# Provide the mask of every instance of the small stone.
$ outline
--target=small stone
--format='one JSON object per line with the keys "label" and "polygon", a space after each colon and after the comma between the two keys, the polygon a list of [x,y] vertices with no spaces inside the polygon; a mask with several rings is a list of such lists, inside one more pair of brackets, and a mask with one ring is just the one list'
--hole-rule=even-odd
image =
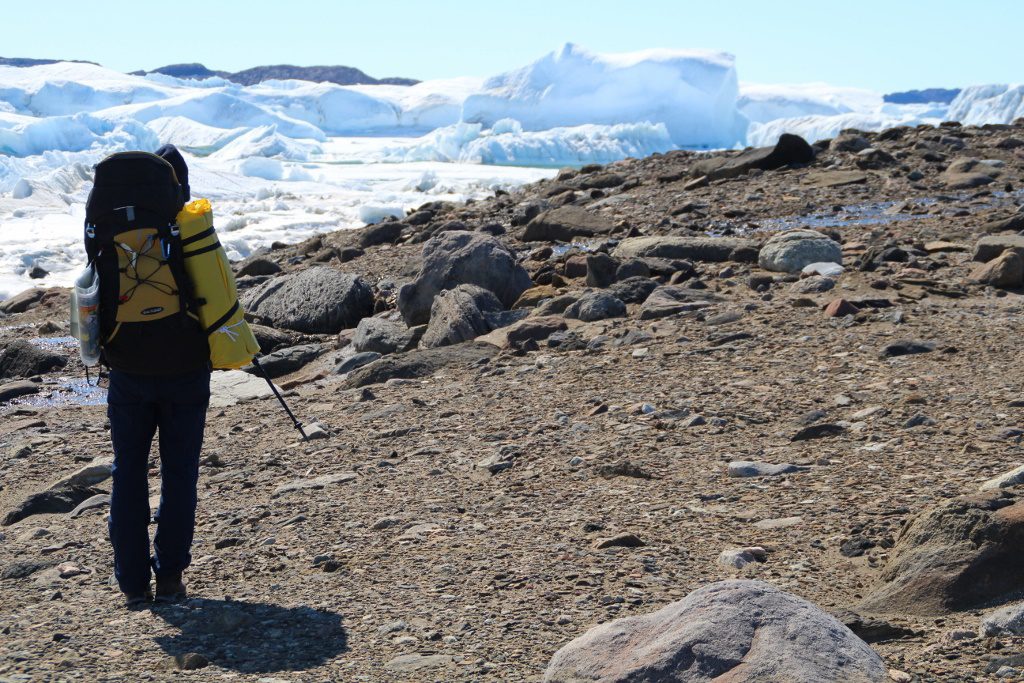
{"label": "small stone", "polygon": [[844,317],[848,315],[854,315],[859,312],[859,308],[847,300],[840,298],[832,301],[825,307],[824,311],[827,316],[832,317]]}
{"label": "small stone", "polygon": [[911,428],[919,426],[932,426],[936,424],[935,420],[923,414],[918,413],[906,421],[903,426],[905,428]]}
{"label": "small stone", "polygon": [[792,442],[837,436],[842,434],[846,431],[843,426],[831,423],[819,423],[804,428],[800,430],[790,438]]}
{"label": "small stone", "polygon": [[703,416],[697,415],[693,415],[688,419],[684,421],[682,426],[687,428],[692,427],[704,425],[706,424],[706,420]]}
{"label": "small stone", "polygon": [[598,549],[604,549],[614,547],[620,547],[633,548],[646,546],[646,543],[633,533],[623,533],[611,538],[598,541],[594,546]]}
{"label": "small stone", "polygon": [[909,355],[928,353],[933,352],[937,346],[934,343],[909,340],[894,342],[884,347],[881,353],[882,358],[888,358]]}
{"label": "small stone", "polygon": [[767,551],[761,547],[749,547],[738,549],[728,549],[721,552],[718,558],[718,563],[724,566],[740,569],[753,563],[761,563],[766,561],[767,557]]}
{"label": "small stone", "polygon": [[202,669],[209,665],[209,661],[204,655],[193,652],[173,656],[170,662],[173,668],[184,671],[188,671]]}

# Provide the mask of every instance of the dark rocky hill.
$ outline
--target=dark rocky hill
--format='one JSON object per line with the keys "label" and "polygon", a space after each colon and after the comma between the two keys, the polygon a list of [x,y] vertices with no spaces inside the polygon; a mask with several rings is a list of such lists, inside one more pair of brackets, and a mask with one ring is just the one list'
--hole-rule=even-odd
{"label": "dark rocky hill", "polygon": [[[296,79],[317,82],[329,82],[341,85],[355,85],[360,84],[413,85],[420,82],[414,79],[395,77],[376,79],[353,67],[341,66],[318,66],[272,65],[255,67],[238,72],[232,72],[210,69],[199,63],[183,63],[164,66],[148,71],[142,70],[131,72],[132,75],[145,75],[149,73],[160,73],[179,78],[201,79],[213,77],[220,77],[244,85],[251,85],[274,79]],[[85,60],[67,60],[0,57],[0,66],[29,67],[57,63],[63,61],[79,63],[99,64]]]}
{"label": "dark rocky hill", "polygon": [[353,67],[341,66],[310,66],[278,65],[260,66],[233,73],[224,71],[211,70],[200,63],[166,65],[150,71],[132,72],[137,75],[144,75],[148,73],[160,73],[179,78],[188,78],[201,79],[217,76],[244,85],[251,85],[274,79],[296,79],[317,82],[329,82],[341,85],[371,84],[414,85],[419,81],[405,78],[392,78],[376,79]]}
{"label": "dark rocky hill", "polygon": [[97,63],[85,60],[66,60],[44,59],[22,58],[10,58],[0,57],[0,66],[26,67],[44,65],[57,63],[63,61],[78,63],[96,64]]}

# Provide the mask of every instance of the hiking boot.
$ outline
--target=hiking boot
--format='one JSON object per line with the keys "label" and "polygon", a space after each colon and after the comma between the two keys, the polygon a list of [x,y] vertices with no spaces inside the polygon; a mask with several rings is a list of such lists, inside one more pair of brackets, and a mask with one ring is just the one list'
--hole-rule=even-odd
{"label": "hiking boot", "polygon": [[158,602],[175,602],[184,599],[186,595],[186,587],[182,579],[181,573],[162,577],[158,576],[156,579],[156,595],[155,600]]}
{"label": "hiking boot", "polygon": [[141,608],[153,600],[153,594],[148,590],[136,593],[124,593],[125,605],[128,609]]}

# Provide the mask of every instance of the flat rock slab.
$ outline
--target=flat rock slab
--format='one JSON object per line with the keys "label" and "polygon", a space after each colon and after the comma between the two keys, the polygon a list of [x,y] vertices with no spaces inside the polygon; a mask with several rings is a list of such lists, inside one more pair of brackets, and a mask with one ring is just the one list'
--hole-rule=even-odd
{"label": "flat rock slab", "polygon": [[606,217],[576,206],[563,206],[540,214],[527,225],[523,235],[523,241],[557,241],[570,242],[575,238],[609,234],[616,226]]}
{"label": "flat rock slab", "polygon": [[41,514],[61,514],[71,512],[82,502],[94,496],[105,492],[93,488],[78,486],[70,486],[65,488],[49,490],[33,494],[13,507],[3,518],[0,525],[8,526],[31,516]]}
{"label": "flat rock slab", "polygon": [[868,178],[867,174],[859,171],[821,171],[819,172],[811,173],[804,179],[804,183],[812,187],[827,188],[832,188],[855,184],[862,184],[867,182]]}
{"label": "flat rock slab", "polygon": [[340,474],[326,475],[314,478],[297,480],[278,486],[273,493],[275,497],[286,493],[295,491],[314,490],[322,489],[328,486],[346,483],[356,480],[358,478],[356,474],[352,473],[342,473]]}
{"label": "flat rock slab", "polygon": [[239,370],[213,371],[211,378],[211,393],[210,406],[219,408],[232,406],[240,403],[268,397],[274,395],[271,389],[263,378]]}
{"label": "flat rock slab", "polygon": [[756,522],[754,526],[759,529],[766,530],[786,528],[801,524],[803,520],[799,515],[791,517],[767,519]]}
{"label": "flat rock slab", "polygon": [[110,505],[110,496],[106,494],[97,494],[87,499],[81,503],[70,513],[70,517],[76,518],[88,511],[105,507]]}
{"label": "flat rock slab", "polygon": [[72,474],[54,483],[50,488],[55,489],[65,488],[69,486],[92,486],[100,483],[111,477],[113,462],[113,456],[102,456],[95,459]]}
{"label": "flat rock slab", "polygon": [[399,354],[389,355],[351,372],[345,382],[345,388],[357,388],[369,385],[383,383],[391,379],[414,379],[428,377],[444,367],[455,366],[468,366],[485,359],[489,359],[498,353],[498,348],[492,344],[477,342],[469,342],[433,349],[419,349]]}
{"label": "flat rock slab", "polygon": [[1024,235],[1012,234],[1001,234],[997,235],[991,235],[981,238],[975,245],[972,255],[972,260],[980,262],[987,262],[999,257],[1005,250],[1011,250],[1024,258]]}
{"label": "flat rock slab", "polygon": [[404,673],[413,673],[443,667],[450,667],[454,665],[454,660],[451,656],[445,655],[432,655],[408,654],[399,656],[385,663],[384,668],[390,671]]}
{"label": "flat rock slab", "polygon": [[937,346],[934,343],[911,340],[903,340],[888,345],[883,348],[880,355],[884,358],[898,357],[899,356],[920,354],[933,352]]}
{"label": "flat rock slab", "polygon": [[21,396],[36,394],[40,391],[41,385],[39,382],[35,382],[28,380],[18,380],[20,381],[7,382],[0,384],[0,404]]}
{"label": "flat rock slab", "polygon": [[576,683],[589,680],[607,683],[690,683],[780,681],[795,683],[881,683],[889,681],[888,668],[872,649],[835,618],[808,602],[760,581],[725,581],[711,584],[649,615],[619,619],[597,626],[559,650],[549,664],[544,677],[545,683]]}
{"label": "flat rock slab", "polygon": [[757,249],[758,243],[752,240],[729,238],[667,236],[662,237],[635,237],[622,240],[611,254],[618,258],[647,258],[680,259],[707,262],[722,262],[732,260],[735,251],[742,249]]}
{"label": "flat rock slab", "polygon": [[641,306],[640,313],[640,320],[648,320],[661,318],[681,313],[696,311],[709,307],[722,300],[718,296],[705,290],[696,290],[680,286],[666,285],[654,289]]}
{"label": "flat rock slab", "polygon": [[732,478],[744,478],[774,476],[806,471],[810,468],[787,463],[773,464],[763,462],[749,461],[735,461],[728,464],[728,476]]}
{"label": "flat rock slab", "polygon": [[1003,474],[988,480],[981,485],[980,490],[985,491],[1012,487],[1024,483],[1024,465],[1021,465]]}

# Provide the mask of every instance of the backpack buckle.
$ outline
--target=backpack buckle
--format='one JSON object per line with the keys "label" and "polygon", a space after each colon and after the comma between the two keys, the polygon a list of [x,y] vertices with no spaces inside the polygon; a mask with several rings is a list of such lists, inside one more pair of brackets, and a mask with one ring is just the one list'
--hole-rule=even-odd
{"label": "backpack buckle", "polygon": [[171,236],[176,238],[180,236],[180,227],[176,224],[171,224],[169,228]]}
{"label": "backpack buckle", "polygon": [[91,239],[95,239],[96,233],[95,226],[90,224],[86,224],[85,229],[86,236]]}

